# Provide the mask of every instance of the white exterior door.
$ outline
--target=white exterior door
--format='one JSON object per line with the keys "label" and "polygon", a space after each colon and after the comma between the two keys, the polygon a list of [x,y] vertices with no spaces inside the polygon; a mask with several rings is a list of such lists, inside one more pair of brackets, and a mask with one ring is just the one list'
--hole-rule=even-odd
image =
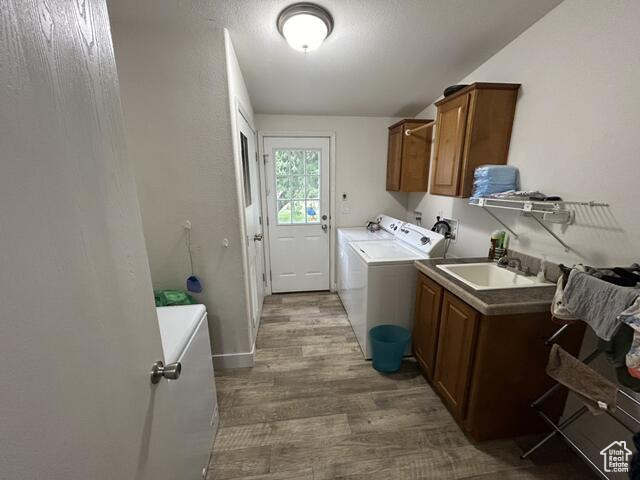
{"label": "white exterior door", "polygon": [[206,445],[172,428],[176,414],[171,390],[180,387],[181,378],[171,385],[164,379],[152,386],[149,374],[153,362],[164,359],[132,168],[126,154],[116,69],[105,0],[83,3],[55,0],[31,9],[23,2],[3,2],[0,47],[0,142],[2,146],[2,172],[0,176],[0,360],[0,479],[98,480],[127,479],[171,480],[199,478],[210,448],[211,436]]}
{"label": "white exterior door", "polygon": [[256,137],[255,133],[240,111],[237,116],[238,120],[239,139],[243,178],[243,194],[245,210],[245,225],[247,237],[248,263],[252,322],[252,326],[254,337],[258,327],[264,297],[265,277],[262,217],[260,187],[260,177],[256,144]]}
{"label": "white exterior door", "polygon": [[277,292],[328,290],[330,286],[330,263],[329,259],[330,239],[330,187],[329,183],[330,139],[326,137],[264,137],[264,151],[266,155],[267,193],[270,256],[272,291]]}

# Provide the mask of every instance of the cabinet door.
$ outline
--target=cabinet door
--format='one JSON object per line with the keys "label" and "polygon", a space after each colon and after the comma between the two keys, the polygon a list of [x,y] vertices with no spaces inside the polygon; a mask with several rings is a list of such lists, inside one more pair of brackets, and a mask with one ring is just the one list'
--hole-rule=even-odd
{"label": "cabinet door", "polygon": [[436,148],[434,158],[434,171],[432,176],[431,189],[432,194],[455,196],[459,195],[460,181],[460,173],[463,152],[469,100],[469,93],[455,98],[443,104],[438,107],[436,130]]}
{"label": "cabinet door", "polygon": [[412,336],[413,340],[413,349],[414,355],[422,370],[429,380],[433,380],[435,365],[439,326],[443,292],[443,288],[419,272],[416,294],[415,314],[413,332]]}
{"label": "cabinet door", "polygon": [[[432,130],[432,126],[403,137],[401,177],[400,190],[404,192],[425,192],[428,190],[429,168],[429,162],[431,150]],[[404,129],[413,129],[422,126],[424,123],[416,123],[406,122]]]}
{"label": "cabinet door", "polygon": [[386,182],[386,191],[399,191],[401,182],[402,142],[403,144],[404,124],[401,124],[389,130],[388,147],[387,177]]}
{"label": "cabinet door", "polygon": [[466,413],[466,406],[470,381],[474,347],[479,314],[473,309],[456,297],[445,291],[442,308],[439,331],[434,382],[437,391],[457,419],[464,420]]}

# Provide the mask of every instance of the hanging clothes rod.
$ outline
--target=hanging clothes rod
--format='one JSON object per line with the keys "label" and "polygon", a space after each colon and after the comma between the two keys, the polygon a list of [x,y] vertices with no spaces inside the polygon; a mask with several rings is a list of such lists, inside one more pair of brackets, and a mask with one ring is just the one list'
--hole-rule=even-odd
{"label": "hanging clothes rod", "polygon": [[435,125],[436,121],[431,121],[420,126],[412,129],[407,129],[405,130],[405,134],[406,136],[410,136],[416,132],[429,128]]}

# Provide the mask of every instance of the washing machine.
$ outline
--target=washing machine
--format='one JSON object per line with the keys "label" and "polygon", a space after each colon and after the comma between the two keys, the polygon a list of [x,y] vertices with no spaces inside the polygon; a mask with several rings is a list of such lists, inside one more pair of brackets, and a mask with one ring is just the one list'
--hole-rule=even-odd
{"label": "washing machine", "polygon": [[364,226],[358,227],[342,227],[337,229],[337,289],[340,299],[348,312],[351,301],[350,293],[353,289],[349,285],[349,279],[347,275],[349,271],[348,256],[349,243],[356,241],[370,241],[391,240],[395,238],[395,233],[403,223],[402,221],[386,215],[381,214],[375,217],[381,228],[376,231],[371,231]]}
{"label": "washing machine", "polygon": [[[417,273],[414,262],[423,259],[442,257],[445,251],[445,236],[410,223],[402,223],[392,229],[393,237],[374,241],[351,241],[345,249],[345,267],[342,297],[349,320],[366,359],[371,359],[368,334],[371,328],[383,324],[396,324],[412,331]],[[410,355],[410,345],[405,353]]]}

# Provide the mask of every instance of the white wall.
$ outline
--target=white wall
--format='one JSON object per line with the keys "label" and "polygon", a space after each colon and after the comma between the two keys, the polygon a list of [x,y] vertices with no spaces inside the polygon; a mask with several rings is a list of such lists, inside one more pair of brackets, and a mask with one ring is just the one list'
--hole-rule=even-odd
{"label": "white wall", "polygon": [[[637,138],[640,131],[640,97],[637,81],[640,77],[640,2],[625,0],[607,1],[566,0],[480,67],[457,83],[486,81],[523,83],[517,105],[508,163],[520,168],[523,189],[538,189],[548,194],[560,195],[566,200],[593,200],[611,203],[611,208],[579,208],[575,225],[553,228],[575,251],[566,254],[558,244],[530,220],[501,212],[496,213],[514,226],[521,239],[512,243],[512,247],[533,254],[547,254],[551,259],[568,263],[579,261],[594,265],[625,265],[640,259],[640,224],[635,196],[639,183]],[[461,220],[459,239],[449,251],[456,256],[487,255],[490,231],[501,227],[477,207],[470,207],[462,200],[423,194],[409,194],[408,211],[421,210],[426,219],[441,212]],[[591,456],[600,464],[598,452],[612,440],[629,439],[624,431],[614,427],[611,420],[600,418],[583,421],[577,429],[581,445],[590,449]],[[432,104],[419,116],[430,117],[436,112]],[[611,375],[611,369],[603,361],[597,368]]]}
{"label": "white wall", "polygon": [[[260,132],[335,132],[336,176],[336,198],[331,200],[336,204],[336,219],[333,226],[362,226],[380,212],[402,219],[406,217],[407,193],[385,192],[388,127],[397,121],[397,118],[374,117],[323,116],[272,115],[257,114],[255,119]],[[347,193],[347,202],[342,201],[342,193]]]}
{"label": "white wall", "polygon": [[[560,195],[566,200],[593,200],[611,203],[611,208],[579,208],[575,225],[564,228],[557,226],[553,230],[576,250],[568,254],[531,220],[499,212],[500,216],[514,226],[522,240],[513,242],[512,247],[537,254],[546,253],[551,259],[568,262],[581,261],[594,265],[623,264],[638,260],[637,255],[640,250],[640,225],[632,196],[638,181],[636,140],[640,126],[640,102],[636,82],[640,75],[640,64],[637,60],[640,49],[640,3],[627,0],[607,2],[576,0],[566,0],[502,50],[458,83],[489,81],[522,83],[517,105],[508,163],[520,168],[523,189],[538,189],[548,194]],[[440,212],[461,219],[461,232],[450,252],[456,256],[487,255],[490,231],[502,227],[480,210],[467,205],[466,201],[424,194],[409,194],[408,211],[421,210],[426,220]],[[419,117],[431,117],[435,111],[432,104]]]}
{"label": "white wall", "polygon": [[[208,307],[213,355],[249,352],[251,348],[248,332],[247,301],[242,263],[242,241],[232,139],[223,27],[216,23],[213,7],[204,2],[193,2],[188,6],[178,2],[111,0],[109,4],[130,156],[134,164],[154,288],[185,288],[185,279],[190,273],[183,226],[187,219],[191,219],[195,272],[202,280],[204,291],[195,297]],[[223,245],[224,238],[229,240],[229,248]]]}

